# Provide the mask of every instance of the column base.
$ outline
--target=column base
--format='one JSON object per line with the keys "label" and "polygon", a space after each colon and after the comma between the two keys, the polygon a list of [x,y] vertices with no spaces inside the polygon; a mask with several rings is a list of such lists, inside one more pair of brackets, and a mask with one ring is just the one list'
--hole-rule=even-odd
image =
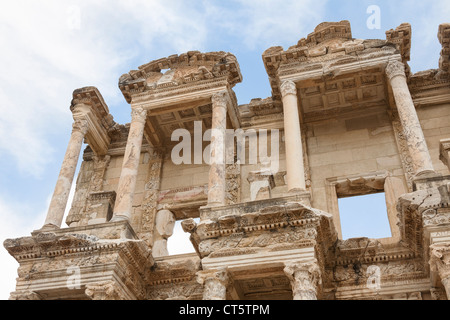
{"label": "column base", "polygon": [[33,233],[38,232],[49,232],[58,230],[62,229],[58,226],[53,224],[45,224],[43,227],[37,230],[33,231]]}
{"label": "column base", "polygon": [[111,222],[118,222],[125,221],[130,222],[130,218],[128,216],[122,215],[115,215],[115,217],[114,215],[110,221]]}
{"label": "column base", "polygon": [[433,170],[426,170],[418,173],[414,176],[414,180],[417,180],[431,178],[442,177],[442,174],[440,174]]}

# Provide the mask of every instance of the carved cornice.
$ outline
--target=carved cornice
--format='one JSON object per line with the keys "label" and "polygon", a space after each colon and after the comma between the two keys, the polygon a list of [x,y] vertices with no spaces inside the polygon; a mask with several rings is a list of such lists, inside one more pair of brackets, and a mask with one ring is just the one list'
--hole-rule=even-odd
{"label": "carved cornice", "polygon": [[448,76],[450,72],[450,24],[446,23],[447,24],[442,24],[439,26],[438,37],[440,43],[441,43],[442,47],[441,54],[439,62],[439,66],[440,70]]}
{"label": "carved cornice", "polygon": [[402,56],[402,61],[405,63],[410,60],[411,40],[412,34],[411,29],[411,25],[408,23],[403,23],[395,29],[393,29],[386,31],[386,38],[387,42],[396,45],[397,49]]}
{"label": "carved cornice", "polygon": [[108,151],[108,149],[111,139],[110,135],[114,134],[116,125],[103,98],[97,88],[93,87],[85,87],[80,89],[76,89],[73,93],[73,98],[71,106],[71,110],[75,121],[82,119],[88,121],[89,125],[89,129],[86,133],[86,141],[92,149],[97,155],[105,155]]}

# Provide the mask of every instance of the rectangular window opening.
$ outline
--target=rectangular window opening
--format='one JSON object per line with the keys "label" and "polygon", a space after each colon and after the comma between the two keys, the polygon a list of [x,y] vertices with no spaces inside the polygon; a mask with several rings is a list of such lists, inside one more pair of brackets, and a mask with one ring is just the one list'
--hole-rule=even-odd
{"label": "rectangular window opening", "polygon": [[[181,224],[182,220],[177,220],[175,224],[172,236],[168,239],[167,246],[168,251],[170,256],[175,255],[186,254],[191,253],[195,253],[195,250],[190,240],[190,234],[183,231]],[[200,218],[194,218],[195,223],[200,223]]]}
{"label": "rectangular window opening", "polygon": [[386,205],[385,192],[361,196],[357,196],[341,198],[338,199],[339,211],[341,222],[342,236],[344,240],[364,237],[372,239],[390,238],[392,235]]}

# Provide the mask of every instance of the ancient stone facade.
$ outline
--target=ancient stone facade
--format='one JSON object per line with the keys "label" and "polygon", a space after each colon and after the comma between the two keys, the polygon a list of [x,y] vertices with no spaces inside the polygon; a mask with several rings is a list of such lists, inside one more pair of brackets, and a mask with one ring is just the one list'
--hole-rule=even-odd
{"label": "ancient stone facade", "polygon": [[[412,74],[410,70],[411,27],[408,23],[386,32],[386,40],[354,40],[349,21],[322,23],[310,34],[288,49],[272,46],[262,56],[272,90],[271,97],[239,105],[232,88],[243,80],[235,55],[224,52],[203,53],[194,51],[153,61],[123,75],[118,82],[120,90],[131,107],[131,123],[122,125],[114,121],[99,91],[92,87],[75,90],[71,106],[74,122],[72,134],[46,219],[42,228],[23,238],[6,240],[3,247],[19,262],[17,285],[10,299],[120,299],[139,300],[170,299],[242,299],[346,300],[351,299],[430,299],[445,300],[450,298],[450,80],[449,60],[450,24],[439,25],[438,38],[443,47],[438,69]],[[338,198],[384,192],[392,237],[380,239],[342,239]],[[166,249],[175,221],[182,221],[183,230],[189,234],[196,253],[171,256]],[[271,144],[271,154],[277,153],[276,169],[262,156],[254,163],[247,161],[265,133]],[[66,227],[61,226],[83,141],[87,143]],[[245,141],[236,148],[224,138],[229,129],[243,133]],[[182,136],[172,137],[178,128],[189,137],[191,149],[174,153]],[[173,159],[176,155],[186,160],[179,163]],[[239,159],[239,152],[247,155]]]}

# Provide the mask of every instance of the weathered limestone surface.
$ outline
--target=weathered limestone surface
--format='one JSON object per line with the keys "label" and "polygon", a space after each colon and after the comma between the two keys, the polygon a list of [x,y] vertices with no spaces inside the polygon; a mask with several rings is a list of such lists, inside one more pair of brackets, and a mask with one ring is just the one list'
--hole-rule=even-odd
{"label": "weathered limestone surface", "polygon": [[62,222],[70,191],[73,181],[82,145],[84,138],[89,128],[87,120],[78,120],[73,125],[72,133],[62,166],[51,202],[44,226],[44,227],[60,227]]}
{"label": "weathered limestone surface", "polygon": [[114,215],[113,220],[117,221],[121,219],[130,220],[134,193],[136,188],[137,174],[140,157],[147,111],[141,108],[132,109],[132,120],[126,148],[119,182],[118,187],[116,203],[114,210]]}
{"label": "weathered limestone surface", "polygon": [[[271,97],[240,105],[232,88],[243,80],[236,57],[232,53],[192,51],[152,61],[119,77],[119,87],[132,110],[131,124],[115,124],[97,88],[89,87],[74,90],[71,108],[75,124],[43,228],[26,237],[6,240],[3,247],[19,262],[17,285],[10,300],[84,299],[89,300],[254,300],[265,299],[324,300],[450,300],[450,119],[449,24],[439,25],[438,40],[442,46],[439,68],[413,74],[408,65],[411,55],[411,26],[406,23],[386,32],[386,39],[353,39],[350,21],[323,22],[311,33],[286,50],[280,47],[268,48],[262,56],[272,91]],[[339,199],[384,192],[391,236],[380,240],[366,237],[344,239]],[[179,220],[196,253],[171,256],[166,246]],[[181,164],[175,163],[172,154],[177,142],[172,140],[172,133],[178,128],[192,139]],[[87,143],[77,181],[75,196],[64,228],[61,224],[83,142]],[[259,154],[262,133],[268,137],[267,146],[278,161],[277,166],[268,165],[269,154]],[[239,131],[247,140],[227,144],[225,130]],[[258,163],[249,162],[256,154]]]}
{"label": "weathered limestone surface", "polygon": [[428,173],[433,173],[434,169],[431,160],[428,149],[410,92],[407,83],[404,64],[394,60],[389,62],[386,68],[386,72],[392,88],[399,115],[406,137],[408,147],[414,168],[416,176]]}

